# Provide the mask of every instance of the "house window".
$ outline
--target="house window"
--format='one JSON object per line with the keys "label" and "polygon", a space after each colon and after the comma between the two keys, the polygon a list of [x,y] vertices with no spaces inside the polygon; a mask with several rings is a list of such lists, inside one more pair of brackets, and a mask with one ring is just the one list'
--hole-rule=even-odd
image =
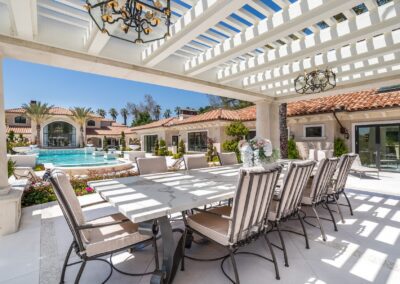
{"label": "house window", "polygon": [[178,146],[179,140],[179,136],[175,135],[173,135],[172,138],[172,146]]}
{"label": "house window", "polygon": [[203,131],[201,132],[192,132],[188,133],[188,149],[189,151],[202,152],[206,152],[207,150],[207,131]]}
{"label": "house window", "polygon": [[92,127],[96,126],[95,125],[95,121],[94,120],[90,120],[87,122],[87,126]]}
{"label": "house window", "polygon": [[256,130],[249,130],[248,134],[246,135],[245,139],[248,141],[256,137]]}
{"label": "house window", "polygon": [[21,116],[17,116],[16,118],[15,116],[14,122],[17,124],[26,124],[26,117]]}
{"label": "house window", "polygon": [[304,137],[307,138],[323,138],[324,136],[324,125],[306,125],[308,126],[304,126]]}

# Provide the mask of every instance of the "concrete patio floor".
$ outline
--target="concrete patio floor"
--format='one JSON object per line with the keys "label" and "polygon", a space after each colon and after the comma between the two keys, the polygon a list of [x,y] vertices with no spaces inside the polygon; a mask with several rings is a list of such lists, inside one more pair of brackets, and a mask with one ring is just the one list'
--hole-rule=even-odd
{"label": "concrete patio floor", "polygon": [[[334,232],[331,222],[324,221],[324,226],[328,236],[328,242],[322,242],[319,229],[307,225],[310,241],[310,250],[305,249],[304,237],[288,233],[284,235],[288,249],[290,267],[284,267],[282,253],[275,249],[280,266],[281,281],[275,280],[273,265],[255,256],[237,255],[239,273],[242,283],[387,283],[396,284],[400,283],[400,174],[382,173],[380,180],[369,177],[361,179],[350,175],[347,186],[355,214],[351,217],[347,208],[343,207],[346,223],[342,224],[338,221],[339,232]],[[20,229],[18,233],[0,238],[0,283],[58,283],[63,260],[72,237],[56,202],[24,208]],[[186,260],[186,271],[178,271],[174,283],[229,283],[220,270],[220,262],[201,262]],[[113,260],[121,270],[136,272],[151,271],[155,266],[151,246],[133,254],[127,252],[114,256]],[[101,283],[107,275],[109,266],[101,262],[92,262],[87,265],[80,283]],[[212,244],[200,245],[195,244],[187,253],[192,256],[209,258],[224,255],[224,250]],[[150,276],[140,277],[130,277],[114,272],[108,283],[149,283]],[[88,219],[114,212],[112,207],[104,204],[88,208],[84,211]],[[242,250],[253,251],[268,256],[264,241],[260,239]],[[66,283],[72,283],[78,267],[72,267],[67,270]],[[91,203],[100,197],[95,194],[79,198],[82,203]],[[298,221],[288,221],[285,225],[298,230],[300,227]],[[278,243],[276,233],[271,233],[270,238],[273,243]],[[226,261],[225,266],[227,271],[232,273],[230,262]],[[321,208],[322,215],[327,217],[327,211]]]}

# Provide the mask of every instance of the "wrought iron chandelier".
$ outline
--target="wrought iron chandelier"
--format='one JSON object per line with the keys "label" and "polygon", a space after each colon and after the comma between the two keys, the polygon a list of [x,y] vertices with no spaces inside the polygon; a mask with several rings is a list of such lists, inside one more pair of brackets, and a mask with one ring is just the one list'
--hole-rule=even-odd
{"label": "wrought iron chandelier", "polygon": [[306,94],[317,93],[332,89],[336,86],[336,75],[330,68],[325,70],[317,70],[307,73],[300,75],[295,79],[294,83],[296,92],[300,94]]}
{"label": "wrought iron chandelier", "polygon": [[86,7],[90,16],[101,31],[112,37],[138,44],[150,42],[165,38],[170,35],[171,15],[170,0],[165,0],[167,6],[164,6],[162,2],[158,0],[86,0]]}

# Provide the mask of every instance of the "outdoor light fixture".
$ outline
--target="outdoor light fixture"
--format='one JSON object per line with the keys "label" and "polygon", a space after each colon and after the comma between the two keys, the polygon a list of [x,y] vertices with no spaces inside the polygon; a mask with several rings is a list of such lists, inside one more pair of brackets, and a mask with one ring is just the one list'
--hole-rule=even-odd
{"label": "outdoor light fixture", "polygon": [[138,44],[150,42],[165,38],[170,35],[171,15],[170,0],[165,0],[166,6],[159,0],[145,0],[141,1],[137,0],[86,0],[86,7],[90,16],[101,31],[112,37]]}
{"label": "outdoor light fixture", "polygon": [[336,86],[336,75],[330,68],[325,70],[317,70],[307,73],[300,75],[295,79],[294,83],[296,92],[302,94],[319,93],[327,90],[332,89]]}

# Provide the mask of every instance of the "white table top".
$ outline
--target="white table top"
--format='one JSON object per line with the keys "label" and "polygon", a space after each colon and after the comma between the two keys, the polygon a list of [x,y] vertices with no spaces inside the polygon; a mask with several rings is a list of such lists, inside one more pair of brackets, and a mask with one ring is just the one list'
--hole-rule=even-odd
{"label": "white table top", "polygon": [[175,172],[137,176],[125,178],[105,180],[89,182],[89,186],[93,188],[104,198],[113,205],[123,214],[133,222],[137,223],[146,221],[212,203],[234,197],[240,165],[233,166],[226,166]]}

